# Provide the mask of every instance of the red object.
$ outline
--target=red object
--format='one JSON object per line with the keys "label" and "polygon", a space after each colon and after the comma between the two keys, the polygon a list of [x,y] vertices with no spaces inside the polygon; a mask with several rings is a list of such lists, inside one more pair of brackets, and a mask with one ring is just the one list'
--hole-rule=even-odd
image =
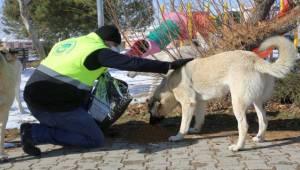
{"label": "red object", "polygon": [[143,45],[143,41],[145,40],[139,40],[135,42],[134,43],[131,48],[127,53],[126,51],[126,55],[138,57],[142,57],[143,53],[141,47]]}
{"label": "red object", "polygon": [[273,48],[268,48],[267,50],[263,51],[259,51],[258,48],[254,48],[252,51],[256,53],[258,55],[260,56],[258,57],[265,58],[266,58],[272,54],[273,50]]}

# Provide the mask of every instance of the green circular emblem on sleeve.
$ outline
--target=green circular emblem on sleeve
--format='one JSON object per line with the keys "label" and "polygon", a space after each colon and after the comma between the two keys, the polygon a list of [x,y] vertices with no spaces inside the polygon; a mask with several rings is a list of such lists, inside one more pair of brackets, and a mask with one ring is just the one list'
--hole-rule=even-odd
{"label": "green circular emblem on sleeve", "polygon": [[63,42],[56,47],[55,50],[55,54],[59,55],[60,54],[66,54],[68,53],[75,47],[76,43],[75,41],[65,41],[67,42]]}

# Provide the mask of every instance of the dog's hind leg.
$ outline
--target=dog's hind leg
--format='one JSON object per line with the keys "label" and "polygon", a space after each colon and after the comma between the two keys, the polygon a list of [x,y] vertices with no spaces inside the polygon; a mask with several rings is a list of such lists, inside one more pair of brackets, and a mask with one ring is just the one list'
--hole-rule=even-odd
{"label": "dog's hind leg", "polygon": [[205,117],[205,104],[207,104],[203,101],[199,100],[197,100],[197,102],[194,115],[195,115],[195,123],[193,127],[191,128],[189,128],[189,133],[199,133],[201,130],[204,123]]}
{"label": "dog's hind leg", "polygon": [[264,85],[264,89],[260,91],[263,93],[261,95],[257,95],[259,96],[258,98],[254,100],[253,104],[255,108],[258,118],[259,128],[258,132],[256,136],[252,138],[253,141],[258,142],[263,142],[264,140],[265,133],[267,129],[268,122],[266,117],[266,113],[263,107],[263,103],[269,99],[272,95],[272,94],[274,87],[274,83],[275,79],[272,77],[267,75],[263,75],[263,80],[265,80]]}
{"label": "dog's hind leg", "polygon": [[239,97],[232,94],[233,95],[232,99],[233,111],[238,123],[238,129],[239,135],[237,143],[230,146],[229,145],[229,150],[233,151],[237,151],[244,147],[246,137],[248,129],[248,125],[246,117],[246,110],[248,106],[248,104],[240,98]]}
{"label": "dog's hind leg", "polygon": [[267,123],[266,115],[265,111],[264,111],[262,102],[255,102],[253,103],[258,117],[259,125],[259,130],[256,136],[252,138],[253,141],[258,142],[262,142],[264,141],[264,137],[267,127],[268,121]]}

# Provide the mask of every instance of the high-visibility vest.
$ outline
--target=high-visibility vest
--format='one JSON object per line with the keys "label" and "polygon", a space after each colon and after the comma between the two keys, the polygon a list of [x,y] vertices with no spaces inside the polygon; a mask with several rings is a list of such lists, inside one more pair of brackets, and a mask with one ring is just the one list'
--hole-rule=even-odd
{"label": "high-visibility vest", "polygon": [[75,86],[80,89],[86,90],[90,90],[94,82],[99,76],[107,71],[107,67],[101,67],[95,70],[88,70],[84,65],[86,58],[93,52],[99,49],[108,48],[105,44],[103,40],[95,33],[90,33],[90,34],[76,38],[72,38],[56,43],[51,50],[49,54],[41,63],[38,69],[48,75],[64,82]]}

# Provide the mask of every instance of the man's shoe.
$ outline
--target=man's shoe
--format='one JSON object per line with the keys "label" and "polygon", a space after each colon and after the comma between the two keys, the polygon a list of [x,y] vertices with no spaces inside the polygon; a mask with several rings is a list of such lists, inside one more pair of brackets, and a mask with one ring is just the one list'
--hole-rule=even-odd
{"label": "man's shoe", "polygon": [[41,152],[39,148],[34,145],[32,139],[32,132],[31,134],[32,125],[29,123],[22,123],[20,127],[20,132],[22,148],[24,152],[32,156],[41,156]]}

